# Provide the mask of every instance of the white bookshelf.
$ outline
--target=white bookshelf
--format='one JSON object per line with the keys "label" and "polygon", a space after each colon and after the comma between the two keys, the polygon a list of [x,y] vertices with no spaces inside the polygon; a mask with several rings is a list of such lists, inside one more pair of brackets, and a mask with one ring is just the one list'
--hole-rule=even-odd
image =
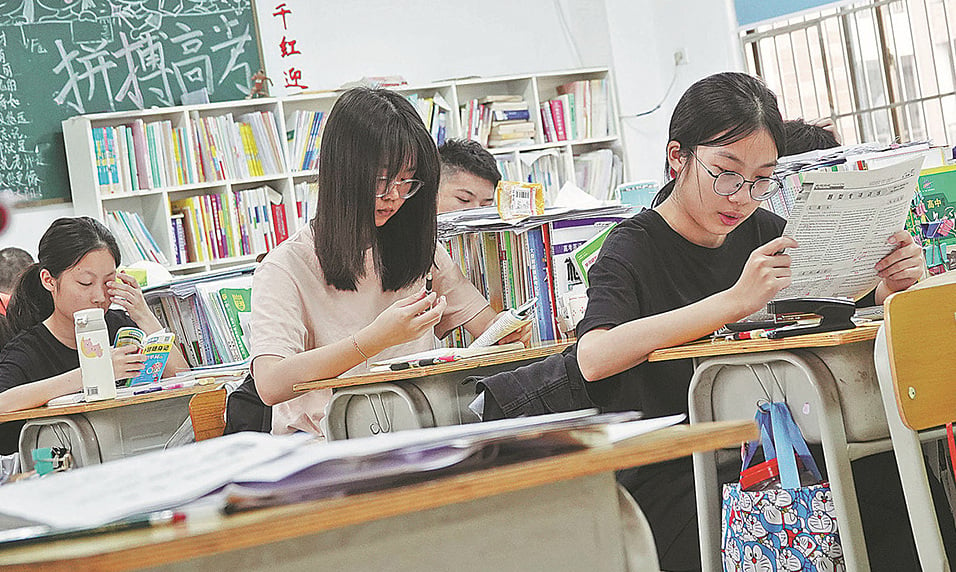
{"label": "white bookshelf", "polygon": [[[296,111],[322,111],[327,115],[340,93],[303,94],[280,99],[269,98],[136,111],[75,116],[62,123],[75,213],[106,220],[106,212],[117,210],[137,212],[169,262],[169,270],[186,274],[250,262],[260,253],[204,261],[175,264],[171,202],[199,195],[227,193],[267,185],[281,194],[289,235],[293,234],[303,223],[297,217],[294,185],[316,179],[316,170],[296,170],[285,138],[293,126]],[[231,114],[236,117],[245,113],[269,111],[274,114],[280,139],[281,155],[280,172],[266,175],[169,186],[130,192],[102,193],[99,186],[93,128],[128,125],[139,119],[145,122],[169,121],[173,128],[181,127],[191,143],[196,137],[190,117],[209,117]],[[615,90],[610,71],[606,67],[500,77],[453,80],[420,86],[403,86],[394,90],[405,95],[429,98],[439,94],[451,107],[445,127],[445,139],[465,137],[459,109],[468,101],[490,95],[520,95],[527,102],[535,130],[534,143],[520,146],[488,149],[498,158],[513,161],[520,165],[522,179],[526,180],[531,172],[529,160],[545,152],[552,156],[561,182],[574,178],[574,158],[582,153],[599,149],[607,149],[620,159],[624,158]],[[546,142],[538,104],[556,96],[557,86],[573,81],[607,79],[608,134],[602,137],[566,141]]]}

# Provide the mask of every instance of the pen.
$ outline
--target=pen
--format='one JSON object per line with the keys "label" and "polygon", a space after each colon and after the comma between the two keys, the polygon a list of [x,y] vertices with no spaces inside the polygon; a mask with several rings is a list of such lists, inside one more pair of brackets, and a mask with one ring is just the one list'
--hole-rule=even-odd
{"label": "pen", "polygon": [[434,365],[442,363],[449,363],[457,360],[455,356],[442,356],[440,357],[431,358],[419,360],[417,364],[419,366],[425,366]]}
{"label": "pen", "polygon": [[156,386],[157,387],[151,387],[139,390],[133,392],[133,395],[141,395],[160,391],[164,388]]}
{"label": "pen", "polygon": [[147,514],[134,516],[104,525],[86,528],[79,528],[57,529],[47,525],[34,525],[11,529],[0,532],[0,544],[22,544],[42,541],[66,539],[93,535],[103,533],[107,533],[146,528],[182,522],[186,520],[186,513],[170,510],[163,510]]}
{"label": "pen", "polygon": [[725,337],[725,339],[732,340],[764,339],[768,337],[768,333],[773,330],[763,329],[749,330],[751,331],[735,332]]}

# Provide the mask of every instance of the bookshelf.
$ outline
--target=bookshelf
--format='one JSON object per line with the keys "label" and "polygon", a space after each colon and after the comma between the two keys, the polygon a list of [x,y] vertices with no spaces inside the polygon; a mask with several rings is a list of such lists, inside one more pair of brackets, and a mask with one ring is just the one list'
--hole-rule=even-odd
{"label": "bookshelf", "polygon": [[[308,223],[315,206],[318,150],[323,124],[340,92],[327,92],[277,99],[269,98],[71,117],[62,123],[75,213],[125,226],[135,241],[121,240],[132,257],[154,259],[176,273],[193,273],[247,263]],[[612,74],[606,67],[488,78],[471,78],[394,88],[413,102],[436,141],[470,136],[462,108],[495,95],[527,103],[527,124],[519,127],[523,137],[518,143],[490,148],[505,173],[543,183],[551,198],[568,179],[600,198],[606,198],[623,176],[623,154]],[[576,82],[601,86],[607,125],[563,140],[551,140],[540,106],[560,96],[561,87]],[[148,233],[156,252],[137,244]],[[277,227],[280,218],[285,228]]]}

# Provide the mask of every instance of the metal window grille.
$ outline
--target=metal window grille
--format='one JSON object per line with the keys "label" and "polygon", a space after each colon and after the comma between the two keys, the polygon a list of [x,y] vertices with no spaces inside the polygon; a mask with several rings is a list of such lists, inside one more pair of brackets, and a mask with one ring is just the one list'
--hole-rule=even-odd
{"label": "metal window grille", "polygon": [[931,140],[940,145],[956,138],[956,0],[872,0],[833,7],[755,28],[741,30],[740,36],[749,72],[762,77],[777,94],[783,117],[813,119],[829,117],[834,121],[844,143]]}

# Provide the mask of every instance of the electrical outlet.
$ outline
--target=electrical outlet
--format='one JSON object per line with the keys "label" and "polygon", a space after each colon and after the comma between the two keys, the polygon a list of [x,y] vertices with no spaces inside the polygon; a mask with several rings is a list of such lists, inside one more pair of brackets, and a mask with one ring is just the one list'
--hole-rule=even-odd
{"label": "electrical outlet", "polygon": [[685,65],[689,63],[687,55],[685,49],[681,48],[675,50],[673,54],[674,60],[674,64],[678,66]]}

